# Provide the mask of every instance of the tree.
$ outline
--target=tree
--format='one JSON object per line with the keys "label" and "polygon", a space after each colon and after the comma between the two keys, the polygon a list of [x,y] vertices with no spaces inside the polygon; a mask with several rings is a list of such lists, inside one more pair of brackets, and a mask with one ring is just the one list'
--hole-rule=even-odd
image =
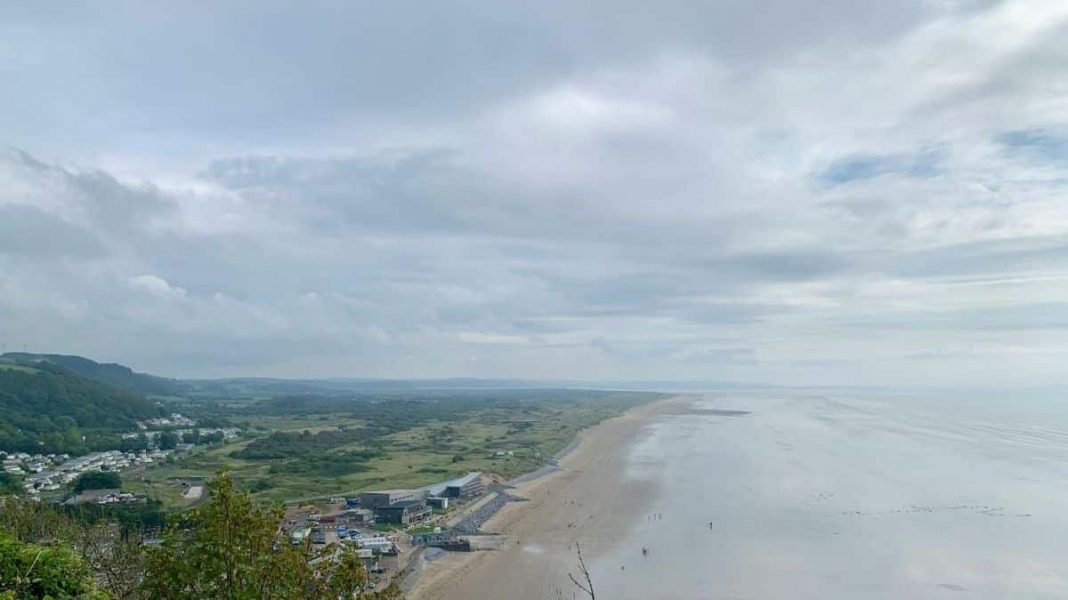
{"label": "tree", "polygon": [[200,507],[176,517],[168,527],[161,545],[148,551],[143,591],[146,596],[163,600],[193,598],[215,598],[223,600],[272,599],[286,600],[291,599],[336,600],[343,597],[370,600],[391,600],[400,598],[399,590],[392,585],[383,592],[375,592],[361,561],[351,550],[333,546],[316,553],[310,544],[295,548],[279,533],[283,512],[280,507],[262,507],[254,505],[249,494],[237,491],[229,474],[221,473],[207,484],[211,499]]}
{"label": "tree", "polygon": [[0,533],[11,535],[17,541],[27,543],[39,543],[49,545],[58,541],[70,539],[71,523],[50,504],[15,496],[0,497]]}
{"label": "tree", "polygon": [[159,437],[159,446],[161,450],[175,449],[179,442],[179,438],[178,434],[172,431],[163,431]]}
{"label": "tree", "polygon": [[148,450],[149,446],[149,442],[147,436],[142,432],[135,437],[122,438],[119,442],[119,449],[124,452],[138,452]]}
{"label": "tree", "polygon": [[118,473],[113,472],[89,471],[79,475],[75,480],[73,490],[76,494],[87,490],[110,489],[117,489],[121,487],[121,479]]}
{"label": "tree", "polygon": [[21,483],[21,479],[16,476],[6,472],[0,472],[0,496],[10,494],[16,494],[22,491]]}
{"label": "tree", "polygon": [[4,590],[0,598],[7,600],[53,599],[106,600],[109,596],[97,588],[91,571],[83,559],[63,545],[53,546],[43,546],[20,542],[8,534],[0,533],[0,590]]}
{"label": "tree", "polygon": [[201,435],[199,439],[201,443],[207,443],[207,444],[223,442],[225,438],[224,433],[220,431],[216,431],[211,433]]}
{"label": "tree", "polygon": [[[143,576],[144,556],[140,523],[136,522],[124,525],[121,511],[116,522],[109,519],[114,517],[112,510],[126,511],[130,508],[87,505],[76,507],[64,507],[17,497],[0,498],[0,535],[7,535],[20,544],[53,548],[58,547],[69,548],[78,553],[100,588],[115,600],[143,600],[139,587]],[[0,600],[9,600],[32,596],[13,595],[7,598],[0,594]],[[70,598],[78,596],[57,596],[57,598]],[[1,590],[7,585],[0,583]]]}
{"label": "tree", "polygon": [[379,592],[374,592],[374,584],[368,577],[362,561],[356,553],[347,547],[341,551],[331,572],[317,572],[314,581],[320,583],[313,597],[322,599],[353,598],[361,600],[401,600],[403,596],[396,582],[392,582],[383,590]]}
{"label": "tree", "polygon": [[138,600],[144,597],[140,589],[144,567],[145,555],[141,532],[122,533],[117,525],[109,522],[99,525],[84,524],[74,529],[75,536],[74,543],[101,586],[114,600]]}

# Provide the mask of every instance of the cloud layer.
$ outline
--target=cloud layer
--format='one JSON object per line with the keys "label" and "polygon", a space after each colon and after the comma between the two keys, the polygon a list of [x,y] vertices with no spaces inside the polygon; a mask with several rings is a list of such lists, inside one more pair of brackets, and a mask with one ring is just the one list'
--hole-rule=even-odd
{"label": "cloud layer", "polygon": [[0,98],[0,134],[10,149],[0,157],[0,340],[10,349],[75,352],[172,375],[469,376],[604,379],[733,379],[779,383],[1068,384],[1068,105],[1068,7],[1045,1],[892,0],[873,8],[855,2],[722,2],[617,2],[499,4],[315,3],[298,14],[264,6],[152,7],[136,2],[105,14],[31,7],[0,9],[0,69],[17,90]]}

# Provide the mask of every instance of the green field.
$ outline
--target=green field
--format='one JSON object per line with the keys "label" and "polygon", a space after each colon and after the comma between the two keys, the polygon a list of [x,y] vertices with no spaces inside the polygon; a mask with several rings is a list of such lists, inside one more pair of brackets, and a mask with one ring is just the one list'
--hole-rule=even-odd
{"label": "green field", "polygon": [[142,451],[158,445],[173,449],[181,442],[171,433],[161,434],[157,443],[144,436],[126,437],[148,420],[177,412],[196,421],[199,429],[234,428],[241,436],[226,443],[205,442],[167,457],[164,461],[123,471],[123,485],[128,491],[146,493],[171,510],[181,510],[198,501],[183,497],[183,486],[209,478],[222,469],[230,472],[239,486],[261,500],[295,502],[382,488],[422,486],[476,470],[506,479],[543,467],[583,429],[632,407],[659,398],[660,394],[585,390],[529,389],[508,380],[457,380],[293,379],[251,378],[208,380],[179,380],[138,373],[127,367],[69,355],[9,353],[0,356],[0,450],[78,455],[107,450]]}
{"label": "green field", "polygon": [[201,450],[127,478],[131,491],[146,491],[174,510],[188,504],[180,493],[179,482],[193,477],[209,477],[218,470],[231,471],[239,485],[265,501],[297,502],[374,489],[423,486],[476,470],[509,478],[537,469],[573,440],[579,431],[637,405],[659,398],[654,394],[565,391],[542,392],[467,393],[453,392],[423,396],[302,399],[298,402],[260,402],[234,409],[229,418],[247,424],[252,437],[217,447]]}

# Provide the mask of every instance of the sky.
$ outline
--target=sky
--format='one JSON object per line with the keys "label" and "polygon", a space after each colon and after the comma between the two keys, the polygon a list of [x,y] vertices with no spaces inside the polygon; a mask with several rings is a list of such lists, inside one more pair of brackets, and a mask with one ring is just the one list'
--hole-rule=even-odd
{"label": "sky", "polygon": [[0,205],[0,341],[7,350],[73,353],[169,376],[453,377],[609,380],[730,380],[781,384],[997,386],[1068,385],[1068,43],[1068,3],[1045,0],[820,0],[450,2],[41,2],[0,4]]}

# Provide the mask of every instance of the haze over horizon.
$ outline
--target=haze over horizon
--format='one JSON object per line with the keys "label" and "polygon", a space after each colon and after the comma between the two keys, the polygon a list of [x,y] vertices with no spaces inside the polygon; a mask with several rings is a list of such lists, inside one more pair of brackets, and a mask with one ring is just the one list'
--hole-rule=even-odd
{"label": "haze over horizon", "polygon": [[273,3],[59,5],[11,4],[0,7],[0,71],[11,85],[0,101],[0,341],[10,351],[70,353],[174,377],[238,376],[412,378],[464,377],[597,380],[724,380],[806,385],[1061,386],[1068,380],[1068,44],[1068,4],[1038,0],[889,0],[875,5],[833,0],[807,6],[782,0],[642,3],[631,0],[503,4],[474,1],[462,3],[307,3],[297,12]]}

